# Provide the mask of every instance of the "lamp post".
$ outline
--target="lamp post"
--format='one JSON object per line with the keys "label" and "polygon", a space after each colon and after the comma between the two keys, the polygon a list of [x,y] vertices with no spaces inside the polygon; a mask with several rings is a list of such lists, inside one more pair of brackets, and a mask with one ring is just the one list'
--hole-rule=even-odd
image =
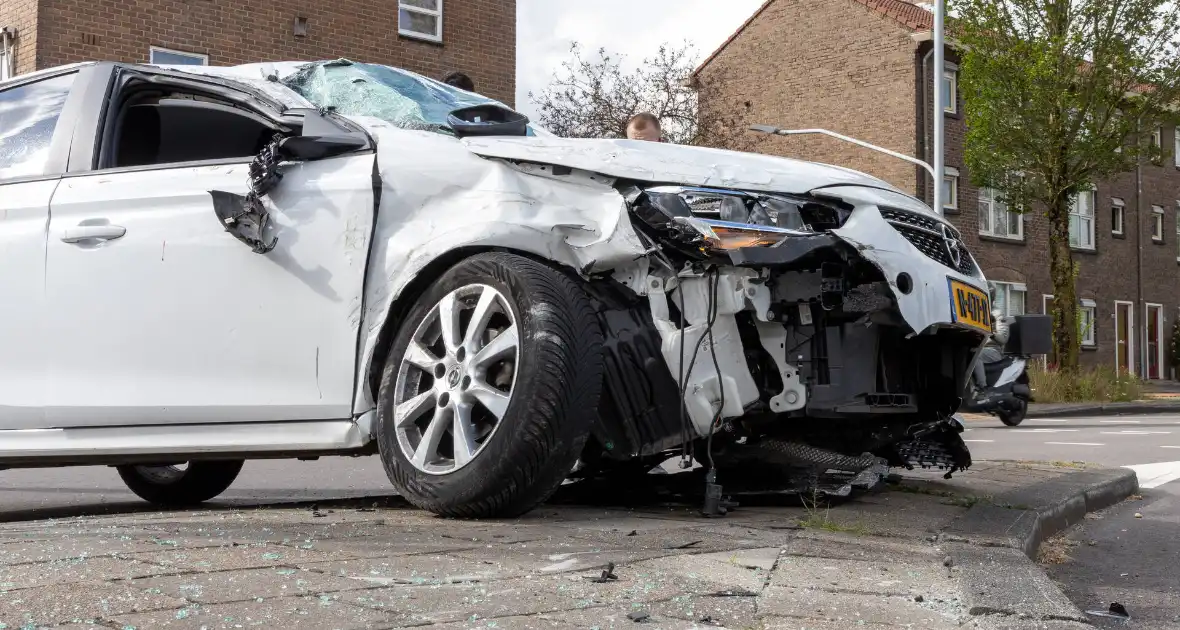
{"label": "lamp post", "polygon": [[934,188],[933,192],[934,210],[940,215],[944,214],[943,184],[945,175],[944,132],[945,115],[943,104],[945,87],[944,82],[945,71],[944,46],[944,24],[945,0],[933,0],[934,8],[934,23],[933,38],[934,54],[933,117],[933,134]]}

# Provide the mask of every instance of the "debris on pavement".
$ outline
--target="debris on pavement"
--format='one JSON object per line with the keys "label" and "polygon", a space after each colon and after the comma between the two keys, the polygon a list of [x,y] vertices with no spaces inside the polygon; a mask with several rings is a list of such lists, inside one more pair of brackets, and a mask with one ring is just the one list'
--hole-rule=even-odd
{"label": "debris on pavement", "polygon": [[637,611],[628,614],[627,617],[632,621],[637,623],[641,623],[646,622],[650,620],[650,614],[644,611]]}

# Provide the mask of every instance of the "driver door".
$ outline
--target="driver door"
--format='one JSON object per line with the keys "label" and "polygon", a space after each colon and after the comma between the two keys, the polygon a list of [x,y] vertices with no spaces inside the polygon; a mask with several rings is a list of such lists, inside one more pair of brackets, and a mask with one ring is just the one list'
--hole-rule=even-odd
{"label": "driver door", "polygon": [[[151,88],[172,94],[158,99],[133,79],[151,71],[115,69],[116,99],[111,97],[105,119],[115,121],[98,130],[93,169],[66,175],[52,198],[46,260],[47,327],[54,332],[48,344],[47,423],[54,427],[227,423],[343,419],[351,417],[362,288],[374,209],[373,176],[375,155],[370,147],[326,159],[284,163],[282,181],[264,198],[276,244],[269,253],[257,253],[230,233],[215,215],[211,190],[245,195],[249,189],[248,164],[274,133],[284,133],[279,115],[218,81],[187,76],[172,89],[165,74],[152,77]],[[356,133],[310,111],[305,120],[335,127],[337,133]],[[89,132],[80,128],[76,143]]]}

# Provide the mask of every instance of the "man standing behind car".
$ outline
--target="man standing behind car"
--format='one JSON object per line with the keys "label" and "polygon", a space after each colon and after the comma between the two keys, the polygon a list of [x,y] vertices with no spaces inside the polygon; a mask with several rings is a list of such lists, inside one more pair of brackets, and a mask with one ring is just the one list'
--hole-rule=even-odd
{"label": "man standing behind car", "polygon": [[646,141],[659,142],[665,142],[662,136],[662,130],[659,119],[651,113],[644,112],[635,115],[629,119],[625,130],[627,139]]}
{"label": "man standing behind car", "polygon": [[473,81],[469,76],[461,72],[452,72],[443,79],[443,83],[450,85],[469,92],[475,92],[475,87]]}

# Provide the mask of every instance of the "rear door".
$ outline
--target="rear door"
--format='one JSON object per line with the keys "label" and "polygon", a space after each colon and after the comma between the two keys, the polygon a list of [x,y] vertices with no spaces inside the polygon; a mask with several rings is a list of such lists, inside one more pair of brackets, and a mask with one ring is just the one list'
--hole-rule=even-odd
{"label": "rear door", "polygon": [[[262,200],[272,226],[264,240],[274,239],[274,249],[260,254],[229,232],[216,216],[211,191],[244,197],[250,189],[249,164],[274,134],[290,136],[290,120],[255,97],[209,79],[192,76],[175,82],[174,75],[136,67],[116,72],[109,107],[96,130],[79,130],[81,137],[99,137],[92,168],[67,174],[53,197],[47,250],[46,293],[49,327],[56,331],[46,345],[49,358],[48,423],[55,427],[316,420],[351,418],[361,297],[374,208],[373,176],[374,154],[371,148],[321,160],[283,163],[281,182]],[[309,113],[322,126],[326,119]]]}
{"label": "rear door", "polygon": [[47,365],[44,350],[46,335],[44,282],[46,235],[51,197],[65,168],[72,128],[80,101],[74,89],[90,74],[90,68],[74,68],[9,83],[0,89],[0,430],[43,428]]}

